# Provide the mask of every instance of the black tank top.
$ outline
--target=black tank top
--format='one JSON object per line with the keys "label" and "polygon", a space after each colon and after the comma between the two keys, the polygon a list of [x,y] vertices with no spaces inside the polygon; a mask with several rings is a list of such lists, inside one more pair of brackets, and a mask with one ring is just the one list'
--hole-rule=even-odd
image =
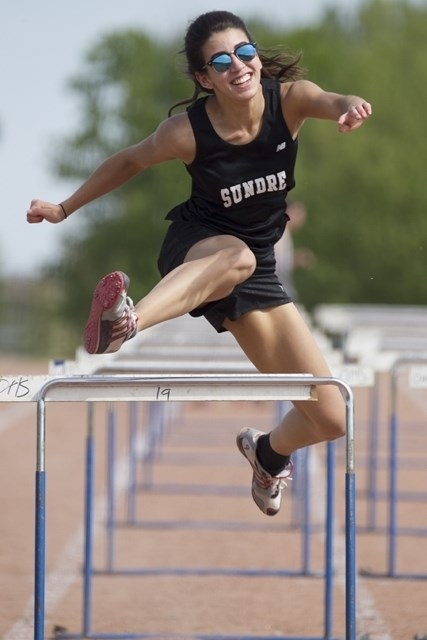
{"label": "black tank top", "polygon": [[192,178],[192,190],[190,199],[174,208],[168,215],[166,219],[191,221],[222,233],[238,236],[250,246],[259,247],[274,244],[281,237],[288,219],[286,212],[286,198],[288,191],[295,186],[294,169],[297,152],[297,141],[293,140],[283,117],[280,98],[280,85],[278,81],[262,79],[265,107],[261,130],[254,140],[244,145],[233,145],[221,139],[212,126],[206,111],[206,98],[198,99],[187,111],[196,141],[196,155],[194,161],[186,167]]}

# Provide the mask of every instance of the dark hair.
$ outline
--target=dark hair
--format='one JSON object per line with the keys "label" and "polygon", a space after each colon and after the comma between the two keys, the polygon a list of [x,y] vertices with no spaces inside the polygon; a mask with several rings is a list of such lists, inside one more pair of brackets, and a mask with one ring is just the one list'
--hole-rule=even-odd
{"label": "dark hair", "polygon": [[[211,11],[201,15],[189,24],[184,41],[184,49],[179,52],[185,54],[187,66],[184,73],[194,82],[195,87],[192,97],[175,103],[168,112],[169,117],[176,107],[194,102],[202,92],[207,93],[213,92],[205,89],[196,80],[195,73],[202,70],[205,62],[202,56],[202,48],[205,43],[213,34],[229,29],[239,29],[245,33],[249,42],[253,42],[254,40],[244,22],[239,16],[227,11]],[[299,64],[302,55],[291,55],[277,49],[276,53],[258,49],[258,54],[262,64],[261,77],[276,78],[281,82],[298,79],[303,76],[303,71]]]}

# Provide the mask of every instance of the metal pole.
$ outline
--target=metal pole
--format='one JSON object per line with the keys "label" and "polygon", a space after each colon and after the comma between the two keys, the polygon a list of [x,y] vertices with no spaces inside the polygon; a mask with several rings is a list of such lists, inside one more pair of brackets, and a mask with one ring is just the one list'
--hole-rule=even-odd
{"label": "metal pole", "polygon": [[94,493],[94,468],[95,448],[93,426],[94,403],[88,402],[88,423],[86,447],[86,471],[85,504],[85,529],[84,552],[83,597],[83,633],[85,637],[89,636],[91,632],[92,592],[93,556],[93,515]]}
{"label": "metal pole", "polygon": [[397,533],[396,529],[397,505],[397,471],[398,464],[397,455],[398,445],[397,441],[398,437],[397,410],[397,388],[398,366],[393,366],[391,370],[391,398],[390,400],[391,406],[389,444],[389,477],[388,500],[389,507],[388,518],[388,570],[387,575],[391,577],[396,575],[396,537]]}
{"label": "metal pole", "polygon": [[325,640],[331,640],[333,636],[333,586],[334,564],[334,519],[335,469],[335,448],[333,442],[327,442],[327,484],[326,507],[326,529],[325,552],[325,609],[324,632]]}
{"label": "metal pole", "polygon": [[41,399],[37,404],[37,437],[35,487],[35,568],[34,591],[34,640],[44,640],[45,610],[45,559],[46,537],[46,486],[45,463],[45,402]]}
{"label": "metal pole", "polygon": [[376,373],[374,385],[371,390],[370,415],[371,419],[369,427],[370,428],[368,448],[369,446],[367,477],[367,529],[371,531],[375,530],[377,523],[378,484],[378,447],[379,425],[379,396],[380,392],[379,388],[380,382],[378,373]]}
{"label": "metal pole", "polygon": [[346,640],[356,640],[356,575],[357,571],[356,566],[356,505],[355,466],[355,443],[354,420],[354,402],[353,393],[350,387],[344,383],[341,383],[341,389],[345,395],[346,417],[346,473],[345,496],[346,511],[345,520],[346,573]]}
{"label": "metal pole", "polygon": [[312,527],[310,495],[310,471],[311,453],[310,449],[307,447],[300,451],[300,457],[303,464],[300,479],[302,482],[302,494],[300,497],[302,504],[302,524],[301,528],[302,534],[302,571],[303,575],[309,575],[311,570],[311,541]]}
{"label": "metal pole", "polygon": [[116,416],[114,404],[110,403],[108,410],[108,426],[107,449],[107,520],[106,563],[107,571],[110,572],[113,570],[115,562],[114,541],[115,536],[116,514],[115,483],[115,460],[116,438]]}
{"label": "metal pole", "polygon": [[129,470],[127,502],[127,524],[135,524],[136,518],[136,504],[137,482],[137,459],[136,448],[138,445],[138,413],[139,405],[132,401],[129,405],[129,431],[128,450]]}

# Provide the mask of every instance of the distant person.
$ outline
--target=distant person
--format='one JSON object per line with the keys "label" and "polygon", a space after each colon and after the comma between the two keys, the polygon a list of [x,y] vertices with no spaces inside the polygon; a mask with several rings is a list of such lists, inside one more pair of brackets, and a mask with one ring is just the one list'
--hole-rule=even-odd
{"label": "distant person", "polygon": [[295,286],[294,273],[298,269],[311,267],[315,262],[315,258],[314,254],[310,249],[303,247],[296,248],[294,244],[294,233],[301,229],[305,224],[307,215],[306,208],[303,202],[299,201],[293,201],[288,204],[286,214],[289,219],[287,222],[285,231],[275,246],[276,272],[287,293],[291,296],[294,301],[298,300],[298,294]]}
{"label": "distant person", "polygon": [[[184,46],[188,75],[195,85],[192,98],[177,104],[189,104],[186,111],[165,119],[151,136],[107,158],[81,186],[59,205],[34,199],[27,213],[28,223],[61,222],[86,204],[115,189],[151,166],[174,159],[182,160],[192,179],[191,197],[166,215],[171,222],[157,262],[163,279],[134,307],[127,295],[129,278],[119,270],[107,275],[97,284],[84,334],[84,345],[90,354],[115,352],[139,331],[184,314],[204,316],[218,332],[230,331],[255,367],[262,373],[309,373],[319,376],[331,376],[323,355],[288,293],[284,291],[275,272],[274,246],[285,229],[284,202],[293,186],[298,133],[307,118],[335,121],[339,133],[356,131],[371,116],[371,105],[361,97],[327,92],[302,77],[299,59],[275,51],[270,54],[258,46],[241,18],[227,11],[211,11],[196,18],[187,29]],[[292,470],[291,455],[296,449],[342,436],[345,430],[345,406],[340,392],[334,385],[319,386],[316,402],[298,402],[270,434],[253,429],[244,429],[237,435],[237,446],[253,467],[252,495],[262,512],[272,516],[280,510],[282,489]],[[134,233],[144,233],[142,224]]]}

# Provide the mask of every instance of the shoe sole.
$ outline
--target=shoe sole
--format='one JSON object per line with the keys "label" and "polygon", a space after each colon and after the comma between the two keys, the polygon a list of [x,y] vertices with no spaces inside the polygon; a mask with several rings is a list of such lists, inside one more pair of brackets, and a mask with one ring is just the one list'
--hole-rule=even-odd
{"label": "shoe sole", "polygon": [[84,330],[84,347],[89,354],[96,354],[99,348],[101,333],[101,324],[102,314],[113,307],[123,292],[127,290],[128,286],[128,277],[120,271],[116,271],[104,276],[97,285],[93,294],[91,306],[87,323]]}

